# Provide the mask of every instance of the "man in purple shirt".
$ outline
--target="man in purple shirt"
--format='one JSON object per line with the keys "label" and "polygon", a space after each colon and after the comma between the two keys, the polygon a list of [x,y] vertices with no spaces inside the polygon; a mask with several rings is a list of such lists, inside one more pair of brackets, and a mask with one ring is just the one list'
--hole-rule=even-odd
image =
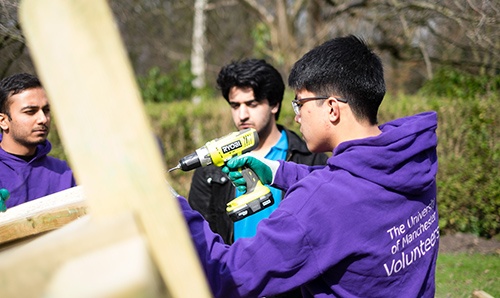
{"label": "man in purple shirt", "polygon": [[77,185],[72,172],[66,162],[46,155],[51,151],[51,144],[47,139],[50,129],[51,118],[50,107],[45,91],[37,77],[24,73],[12,75],[0,81],[0,127],[2,131],[0,138],[0,188],[7,189],[10,193],[10,198],[5,203],[7,208],[12,207]]}
{"label": "man in purple shirt", "polygon": [[300,288],[304,297],[433,297],[435,290],[435,268],[438,251],[439,233],[436,197],[437,147],[437,116],[435,112],[427,112],[395,120],[379,126],[377,122],[378,109],[385,94],[385,85],[381,60],[358,37],[348,36],[328,41],[305,54],[292,68],[289,78],[289,86],[296,91],[292,103],[301,132],[311,152],[333,152],[326,166],[306,166],[289,162],[267,160],[254,155],[244,155],[230,160],[224,170],[237,187],[246,187],[235,168],[246,166],[252,168],[263,182],[274,186],[286,192],[285,199],[269,218],[260,221],[255,237],[239,239],[231,246],[226,246],[216,234],[212,233],[204,218],[189,207],[185,199],[178,197],[214,297],[262,297]]}

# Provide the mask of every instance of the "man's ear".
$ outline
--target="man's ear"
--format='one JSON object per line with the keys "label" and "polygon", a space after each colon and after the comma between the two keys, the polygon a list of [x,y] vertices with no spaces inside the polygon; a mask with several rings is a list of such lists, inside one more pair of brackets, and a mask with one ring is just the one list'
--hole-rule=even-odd
{"label": "man's ear", "polygon": [[280,103],[277,103],[273,106],[272,107],[271,111],[274,115],[275,114],[278,112],[280,105]]}
{"label": "man's ear", "polygon": [[0,127],[2,130],[3,131],[8,130],[10,122],[9,120],[9,116],[5,113],[0,113]]}
{"label": "man's ear", "polygon": [[334,98],[330,97],[331,98],[326,99],[326,106],[328,107],[329,111],[329,116],[331,123],[337,123],[340,118],[340,111],[339,104]]}

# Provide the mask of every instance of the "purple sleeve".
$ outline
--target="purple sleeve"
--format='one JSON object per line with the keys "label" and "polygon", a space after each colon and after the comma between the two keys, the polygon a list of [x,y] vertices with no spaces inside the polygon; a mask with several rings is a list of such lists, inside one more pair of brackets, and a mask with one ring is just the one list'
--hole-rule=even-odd
{"label": "purple sleeve", "polygon": [[313,166],[309,166],[292,162],[286,162],[282,160],[279,160],[280,165],[276,173],[272,186],[276,187],[285,191],[300,180],[309,175],[312,171],[325,168],[325,165]]}
{"label": "purple sleeve", "polygon": [[317,261],[311,251],[311,247],[303,230],[289,214],[276,210],[269,219],[264,220],[259,223],[256,237],[239,239],[231,246],[224,244],[220,236],[211,231],[208,224],[198,212],[192,210],[184,198],[179,197],[179,201],[210,286],[215,297],[259,297],[273,295],[291,290],[297,286],[317,277]]}

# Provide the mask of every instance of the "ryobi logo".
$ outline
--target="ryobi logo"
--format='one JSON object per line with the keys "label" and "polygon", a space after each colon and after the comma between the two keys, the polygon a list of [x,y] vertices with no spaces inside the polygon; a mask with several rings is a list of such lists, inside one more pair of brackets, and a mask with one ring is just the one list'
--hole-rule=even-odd
{"label": "ryobi logo", "polygon": [[236,141],[227,145],[222,146],[221,148],[223,153],[226,154],[228,154],[227,153],[242,147],[241,141],[239,140]]}

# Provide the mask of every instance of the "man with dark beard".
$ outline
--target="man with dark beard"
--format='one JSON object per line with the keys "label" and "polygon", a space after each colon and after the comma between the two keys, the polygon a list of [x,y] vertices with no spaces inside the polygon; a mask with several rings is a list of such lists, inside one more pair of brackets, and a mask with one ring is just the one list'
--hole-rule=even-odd
{"label": "man with dark beard", "polygon": [[30,74],[22,73],[12,75],[0,81],[0,127],[2,131],[0,135],[0,187],[7,189],[10,193],[10,198],[4,204],[9,208],[77,185],[72,172],[66,162],[46,155],[51,151],[51,144],[47,139],[50,129],[51,118],[49,102],[45,92],[38,78]]}

